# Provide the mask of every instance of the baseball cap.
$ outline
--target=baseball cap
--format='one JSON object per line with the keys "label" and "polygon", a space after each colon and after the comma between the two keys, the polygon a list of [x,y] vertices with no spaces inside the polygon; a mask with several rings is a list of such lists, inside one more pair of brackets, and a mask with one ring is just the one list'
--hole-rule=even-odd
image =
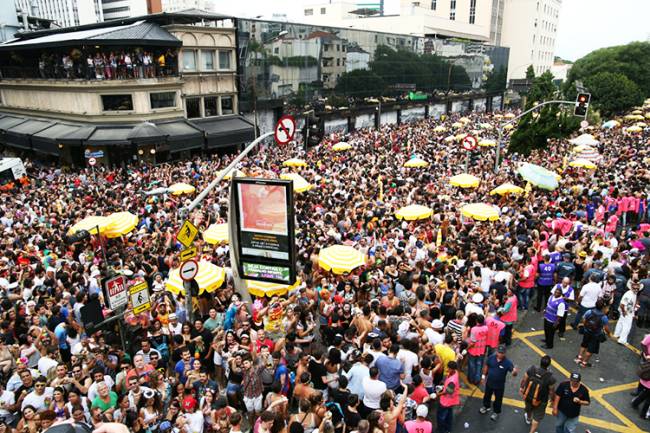
{"label": "baseball cap", "polygon": [[189,396],[188,396],[184,398],[182,402],[182,406],[183,410],[188,411],[193,411],[197,404],[197,402],[193,397]]}
{"label": "baseball cap", "polygon": [[581,379],[581,374],[577,372],[572,372],[570,376],[570,380],[579,382]]}
{"label": "baseball cap", "polygon": [[170,421],[165,420],[160,423],[158,428],[160,432],[165,432],[171,430],[173,426],[172,425]]}
{"label": "baseball cap", "polygon": [[428,414],[428,409],[426,405],[421,404],[417,406],[416,412],[416,416],[426,418]]}
{"label": "baseball cap", "polygon": [[497,352],[500,353],[506,353],[506,346],[502,344],[497,347]]}

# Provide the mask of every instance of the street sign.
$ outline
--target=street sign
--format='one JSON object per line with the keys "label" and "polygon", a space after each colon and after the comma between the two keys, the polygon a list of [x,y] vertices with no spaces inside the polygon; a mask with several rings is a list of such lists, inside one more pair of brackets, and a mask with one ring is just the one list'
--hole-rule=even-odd
{"label": "street sign", "polygon": [[149,294],[148,286],[146,282],[142,282],[132,286],[129,290],[129,294],[130,296],[134,314],[138,314],[145,311],[151,309],[151,304]]}
{"label": "street sign", "polygon": [[177,234],[177,240],[188,249],[198,234],[198,228],[190,222],[186,220],[181,227],[181,228]]}
{"label": "street sign", "polygon": [[275,130],[274,137],[277,144],[282,145],[289,143],[293,139],[295,132],[296,128],[296,124],[295,120],[292,116],[286,115],[281,117],[276,125]]}
{"label": "street sign", "polygon": [[96,165],[97,161],[96,158],[92,157],[88,159],[88,163],[91,167],[92,166]]}
{"label": "street sign", "polygon": [[92,152],[88,149],[86,149],[84,153],[85,158],[100,158],[104,156],[104,152],[101,150]]}
{"label": "street sign", "polygon": [[190,281],[195,278],[198,273],[199,267],[198,262],[194,260],[189,260],[181,264],[179,272],[180,276],[183,281]]}
{"label": "street sign", "polygon": [[471,135],[467,135],[462,141],[462,145],[465,150],[470,151],[475,149],[478,143],[477,139]]}
{"label": "street sign", "polygon": [[193,247],[188,248],[180,252],[180,255],[179,255],[181,262],[185,262],[197,256],[198,252],[198,251],[197,247],[193,246]]}
{"label": "street sign", "polygon": [[588,127],[589,126],[589,122],[585,120],[584,120],[580,122],[580,127],[583,129]]}
{"label": "street sign", "polygon": [[106,292],[108,296],[108,303],[110,308],[114,310],[127,304],[128,303],[128,299],[126,283],[126,279],[124,275],[120,275],[110,279],[106,283]]}

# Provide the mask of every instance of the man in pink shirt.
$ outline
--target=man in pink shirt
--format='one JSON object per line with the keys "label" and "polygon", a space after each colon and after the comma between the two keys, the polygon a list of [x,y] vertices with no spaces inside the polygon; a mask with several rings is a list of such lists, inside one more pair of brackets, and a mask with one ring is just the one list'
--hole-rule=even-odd
{"label": "man in pink shirt", "polygon": [[416,420],[405,421],[405,427],[408,433],[432,433],[432,423],[425,418],[428,416],[428,409],[426,405],[421,404],[417,406],[416,413]]}
{"label": "man in pink shirt", "polygon": [[489,315],[486,320],[486,325],[488,329],[487,337],[486,342],[488,352],[488,356],[492,354],[499,344],[500,337],[502,330],[506,327],[505,323],[499,320],[492,315]]}

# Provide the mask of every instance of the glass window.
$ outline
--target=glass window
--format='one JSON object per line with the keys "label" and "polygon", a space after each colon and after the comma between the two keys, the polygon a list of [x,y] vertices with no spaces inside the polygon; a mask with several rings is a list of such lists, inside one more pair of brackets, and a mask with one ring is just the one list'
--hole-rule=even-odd
{"label": "glass window", "polygon": [[432,0],[431,3],[431,9],[435,11],[437,6],[437,0]]}
{"label": "glass window", "polygon": [[163,108],[176,107],[176,92],[157,92],[155,93],[150,93],[150,103],[152,109]]}
{"label": "glass window", "polygon": [[132,111],[133,107],[132,96],[129,94],[119,94],[117,95],[102,95],[103,111]]}
{"label": "glass window", "polygon": [[204,111],[205,117],[219,116],[218,109],[218,96],[209,96],[204,98]]}
{"label": "glass window", "polygon": [[207,50],[209,51],[201,51],[202,59],[202,66],[203,70],[214,70],[215,68],[215,55],[214,51],[213,51]]}
{"label": "glass window", "polygon": [[470,0],[470,4],[469,21],[470,24],[474,24],[475,23],[476,15],[476,0]]}
{"label": "glass window", "polygon": [[229,114],[233,114],[234,113],[233,102],[233,97],[231,96],[222,96],[221,99],[221,110],[223,115]]}
{"label": "glass window", "polygon": [[183,70],[188,71],[195,71],[196,69],[196,52],[193,50],[182,50],[183,68]]}
{"label": "glass window", "polygon": [[323,6],[320,10],[321,15],[327,14],[326,13],[326,8],[324,7]]}
{"label": "glass window", "polygon": [[187,118],[197,118],[201,117],[200,102],[201,98],[186,98],[186,104]]}
{"label": "glass window", "polygon": [[230,58],[231,60],[231,52],[229,51],[219,51],[219,69],[223,70],[227,70],[231,69]]}
{"label": "glass window", "polygon": [[312,16],[313,14],[313,9],[309,8],[311,9],[305,9],[304,11],[304,15],[307,16]]}

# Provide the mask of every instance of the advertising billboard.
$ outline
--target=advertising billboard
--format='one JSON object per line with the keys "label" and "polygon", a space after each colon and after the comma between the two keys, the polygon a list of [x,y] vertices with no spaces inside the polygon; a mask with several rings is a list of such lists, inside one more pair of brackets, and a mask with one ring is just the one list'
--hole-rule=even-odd
{"label": "advertising billboard", "polygon": [[279,180],[251,178],[233,178],[235,213],[237,224],[237,245],[239,260],[238,267],[241,278],[287,284],[293,284],[295,280],[295,253],[293,183],[288,180]]}

